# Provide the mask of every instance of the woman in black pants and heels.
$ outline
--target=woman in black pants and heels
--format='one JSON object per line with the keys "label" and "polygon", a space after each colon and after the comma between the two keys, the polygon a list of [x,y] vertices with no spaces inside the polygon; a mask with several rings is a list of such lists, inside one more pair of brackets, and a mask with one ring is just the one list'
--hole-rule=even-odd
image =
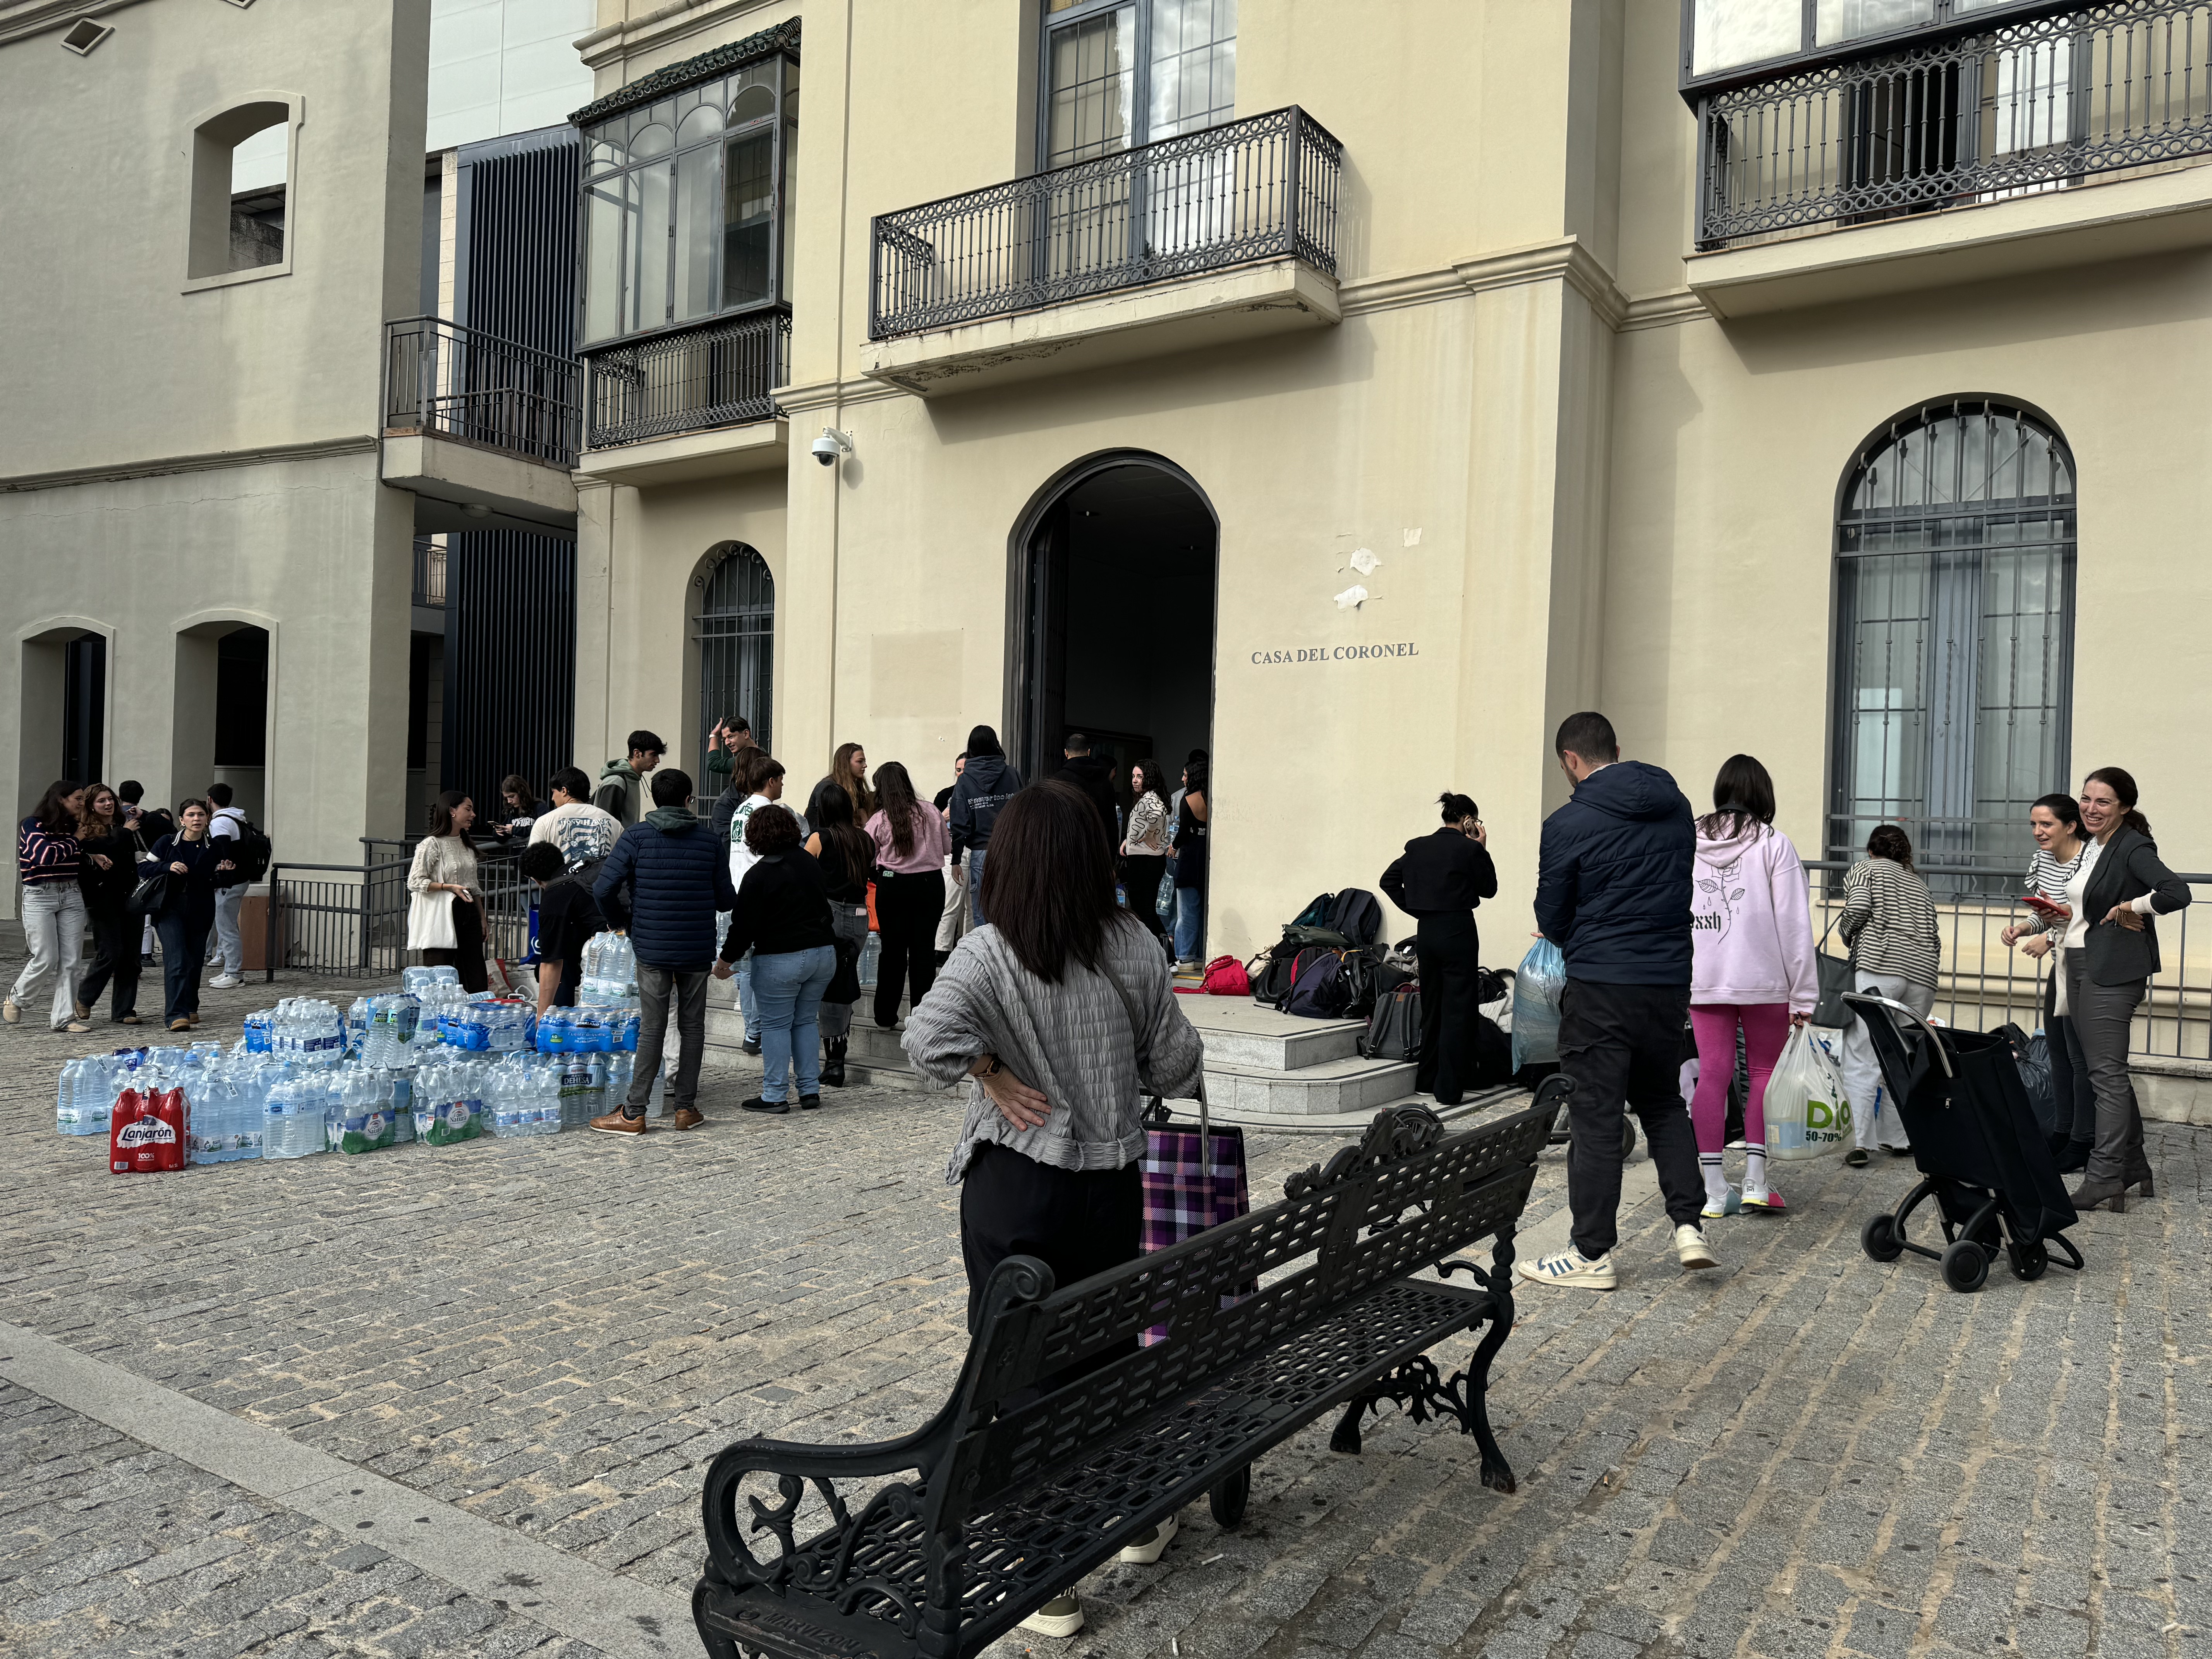
{"label": "woman in black pants and heels", "polygon": [[1459,1105],[1472,1079],[1474,1022],[1479,1016],[1480,935],[1472,913],[1480,902],[1497,892],[1497,878],[1475,802],[1464,794],[1448,792],[1439,797],[1443,827],[1411,842],[1380,878],[1381,888],[1399,908],[1415,917],[1422,1013],[1422,1045],[1413,1088],[1433,1096],[1440,1105]]}
{"label": "woman in black pants and heels", "polygon": [[2092,838],[2091,848],[2064,890],[2071,912],[2062,963],[2073,1034],[2086,1060],[2096,1101],[2095,1136],[2083,1182],[2069,1197],[2078,1212],[2106,1204],[2123,1211],[2129,1189],[2153,1197],[2153,1178],[2127,1063],[2132,1019],[2161,963],[2153,916],[2180,910],[2192,902],[2188,884],[2163,865],[2137,802],[2136,781],[2121,768],[2102,768],[2087,775],[2080,799],[2081,823]]}
{"label": "woman in black pants and heels", "polygon": [[866,827],[876,851],[877,917],[881,945],[873,1012],[878,1028],[896,1026],[902,987],[910,988],[910,1006],[919,1006],[935,980],[935,933],[944,907],[943,867],[949,845],[945,820],[932,806],[918,800],[904,766],[891,761],[877,769],[873,782],[878,809],[868,817]]}

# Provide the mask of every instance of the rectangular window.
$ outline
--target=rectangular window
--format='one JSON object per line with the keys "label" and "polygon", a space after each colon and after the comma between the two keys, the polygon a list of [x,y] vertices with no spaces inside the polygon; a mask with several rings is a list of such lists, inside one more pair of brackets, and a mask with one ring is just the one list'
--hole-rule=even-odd
{"label": "rectangular window", "polygon": [[1217,125],[1234,117],[1237,0],[1043,0],[1046,27],[1042,71],[1045,94],[1039,149],[1041,167],[1054,168]]}
{"label": "rectangular window", "polygon": [[2007,10],[2034,13],[2039,0],[1690,0],[1686,57],[1688,76],[1692,81],[1755,64],[1778,63],[1806,53],[1849,47],[1856,43],[1905,36],[1947,23],[1990,21]]}
{"label": "rectangular window", "polygon": [[788,239],[797,112],[797,64],[780,54],[588,127],[583,236],[582,343],[588,345],[753,307],[788,302]]}

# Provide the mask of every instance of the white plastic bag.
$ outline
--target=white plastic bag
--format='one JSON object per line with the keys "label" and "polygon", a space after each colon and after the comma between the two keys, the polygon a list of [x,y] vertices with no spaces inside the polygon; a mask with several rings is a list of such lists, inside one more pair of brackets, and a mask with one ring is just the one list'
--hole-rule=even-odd
{"label": "white plastic bag", "polygon": [[1802,1161],[1842,1152],[1851,1138],[1851,1113],[1838,1069],[1812,1026],[1793,1029],[1770,1080],[1764,1100],[1766,1153],[1771,1161]]}
{"label": "white plastic bag", "polygon": [[1557,945],[1540,937],[1526,954],[1514,978],[1512,1045],[1515,1072],[1531,1063],[1555,1063],[1559,1059],[1559,1000],[1565,977],[1564,957]]}

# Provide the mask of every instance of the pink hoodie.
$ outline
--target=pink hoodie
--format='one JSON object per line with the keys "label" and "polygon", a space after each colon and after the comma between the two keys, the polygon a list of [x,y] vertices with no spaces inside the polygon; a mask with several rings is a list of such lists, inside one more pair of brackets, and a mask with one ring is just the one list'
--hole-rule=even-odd
{"label": "pink hoodie", "polygon": [[1753,1005],[1786,1003],[1793,1012],[1810,1013],[1819,996],[1807,878],[1800,858],[1788,837],[1771,826],[1753,824],[1745,835],[1725,841],[1710,840],[1700,828],[1693,870],[1692,922],[1692,1004]]}

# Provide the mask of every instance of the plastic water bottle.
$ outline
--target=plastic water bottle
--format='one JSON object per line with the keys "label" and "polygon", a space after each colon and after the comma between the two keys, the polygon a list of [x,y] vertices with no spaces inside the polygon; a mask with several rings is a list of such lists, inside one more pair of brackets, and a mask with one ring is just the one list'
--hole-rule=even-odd
{"label": "plastic water bottle", "polygon": [[309,1120],[301,1101],[304,1082],[289,1076],[275,1083],[264,1098],[263,1157],[272,1159],[290,1159],[324,1151],[324,1133],[319,1115],[313,1121],[311,1142],[305,1131]]}
{"label": "plastic water bottle", "polygon": [[857,970],[859,985],[872,988],[876,985],[881,951],[880,934],[872,931],[868,935],[861,953]]}

